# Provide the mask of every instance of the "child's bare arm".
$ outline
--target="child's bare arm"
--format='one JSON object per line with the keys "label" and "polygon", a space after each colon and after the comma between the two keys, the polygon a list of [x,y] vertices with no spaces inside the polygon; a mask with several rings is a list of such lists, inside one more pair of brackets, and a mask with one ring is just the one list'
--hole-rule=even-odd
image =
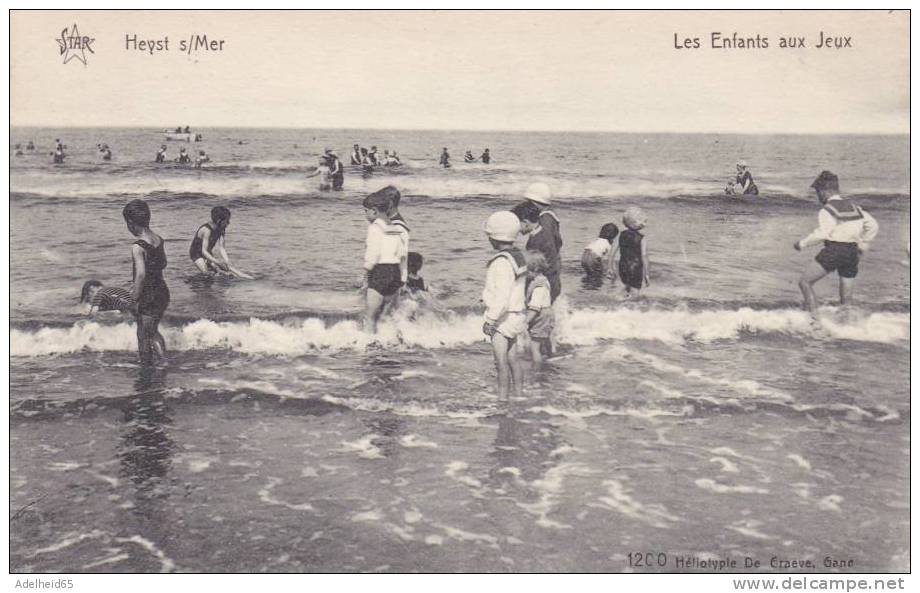
{"label": "child's bare arm", "polygon": [[650,269],[649,268],[649,261],[647,253],[647,239],[644,239],[641,244],[641,254],[643,265],[644,282],[647,287],[650,283],[649,278]]}
{"label": "child's bare arm", "polygon": [[608,258],[608,276],[615,281],[616,277],[616,270],[615,263],[616,255],[618,252],[618,244],[610,250]]}

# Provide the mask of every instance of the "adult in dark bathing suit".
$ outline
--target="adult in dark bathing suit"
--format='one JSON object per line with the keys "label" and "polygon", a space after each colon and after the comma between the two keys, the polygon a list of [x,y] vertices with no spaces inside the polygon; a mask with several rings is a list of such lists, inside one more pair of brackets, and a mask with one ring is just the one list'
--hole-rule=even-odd
{"label": "adult in dark bathing suit", "polygon": [[743,195],[759,195],[759,190],[757,186],[754,182],[753,176],[747,167],[746,162],[742,160],[736,164],[737,174],[735,182]]}

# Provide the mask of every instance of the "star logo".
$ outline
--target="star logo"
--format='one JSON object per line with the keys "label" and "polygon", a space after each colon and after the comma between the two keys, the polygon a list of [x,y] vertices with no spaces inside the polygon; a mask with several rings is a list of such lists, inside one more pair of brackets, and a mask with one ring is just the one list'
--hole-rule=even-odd
{"label": "star logo", "polygon": [[95,39],[87,36],[81,36],[75,23],[69,31],[67,27],[62,30],[60,39],[56,39],[60,50],[60,55],[64,57],[63,63],[66,64],[71,60],[76,59],[82,62],[86,66],[86,52],[95,53],[92,46]]}

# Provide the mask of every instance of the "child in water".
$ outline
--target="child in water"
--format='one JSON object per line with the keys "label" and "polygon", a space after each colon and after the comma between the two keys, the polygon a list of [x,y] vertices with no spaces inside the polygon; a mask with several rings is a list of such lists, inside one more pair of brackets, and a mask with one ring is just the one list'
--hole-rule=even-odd
{"label": "child in water", "polygon": [[366,248],[364,262],[366,294],[365,331],[372,334],[376,333],[377,323],[385,306],[392,304],[407,278],[408,236],[404,229],[390,223],[389,213],[392,204],[388,187],[368,195],[363,202],[366,217],[369,223],[366,239]]}
{"label": "child in water", "polygon": [[531,343],[531,354],[535,366],[541,365],[543,361],[543,353],[552,351],[551,338],[555,323],[555,318],[552,306],[549,281],[544,274],[549,267],[542,253],[531,251],[525,253],[528,279],[526,293],[528,331]]}
{"label": "child in water", "polygon": [[421,293],[427,293],[427,288],[423,278],[419,274],[424,262],[423,257],[419,252],[409,252],[407,260],[408,274],[405,286],[411,296]]}
{"label": "child in water", "polygon": [[612,261],[606,261],[607,256],[611,254],[612,243],[620,232],[616,224],[611,222],[603,225],[600,230],[598,238],[587,245],[584,250],[581,261],[583,269],[589,277],[602,277],[605,271],[605,263],[608,269],[613,269]]}
{"label": "child in water", "polygon": [[319,176],[319,190],[324,191],[331,190],[332,186],[331,175],[331,170],[328,162],[324,157],[320,157],[319,164],[314,172],[307,175],[307,178]]}
{"label": "child in water", "polygon": [[[619,242],[610,257],[611,263],[619,250],[620,257],[618,267],[619,276],[625,286],[627,296],[631,296],[634,290],[637,295],[643,286],[649,286],[649,268],[647,252],[647,244],[641,231],[646,225],[646,217],[643,211],[637,207],[629,207],[624,214],[623,223],[627,227],[619,236]],[[615,279],[612,266],[609,273],[611,278]]]}
{"label": "child in water", "polygon": [[225,238],[226,230],[230,223],[231,214],[229,208],[218,206],[211,209],[211,222],[200,226],[196,232],[190,245],[189,254],[190,258],[201,272],[209,274],[219,274],[247,279],[253,279],[253,277],[233,267],[225,247]]}
{"label": "child in water", "polygon": [[513,350],[517,338],[527,330],[525,311],[527,265],[523,253],[513,245],[521,229],[519,218],[511,212],[502,211],[491,214],[485,225],[485,231],[493,248],[497,253],[488,261],[485,287],[481,295],[485,308],[483,331],[491,340],[498,379],[498,394],[500,398],[507,398],[512,384],[516,395],[521,397],[523,385],[523,369]]}
{"label": "child in water", "polygon": [[101,282],[93,279],[84,283],[81,292],[80,303],[89,305],[88,315],[92,315],[97,312],[115,311],[132,312],[137,304],[128,290],[119,287],[103,286]]}
{"label": "child in water", "polygon": [[142,200],[132,200],[123,208],[123,215],[129,232],[138,239],[132,246],[133,272],[133,289],[131,295],[133,300],[137,326],[138,350],[142,364],[152,364],[155,354],[162,358],[166,352],[165,340],[159,331],[159,323],[170,302],[170,293],[163,276],[163,271],[167,265],[167,261],[163,239],[151,230],[149,225],[151,216],[148,205]]}

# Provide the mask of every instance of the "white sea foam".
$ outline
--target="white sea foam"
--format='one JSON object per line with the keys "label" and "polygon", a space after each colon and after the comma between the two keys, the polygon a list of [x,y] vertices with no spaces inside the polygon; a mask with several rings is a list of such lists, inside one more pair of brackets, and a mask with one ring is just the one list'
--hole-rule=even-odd
{"label": "white sea foam", "polygon": [[[171,350],[225,349],[250,354],[288,355],[365,349],[372,340],[391,347],[452,348],[473,345],[482,341],[481,317],[471,314],[447,316],[423,315],[416,319],[392,318],[382,323],[377,336],[370,336],[363,332],[358,322],[350,320],[328,323],[316,317],[294,321],[276,321],[253,318],[248,321],[220,322],[202,319],[180,327],[161,327]],[[789,310],[755,310],[744,308],[737,310],[692,311],[680,310],[576,310],[560,319],[559,338],[562,343],[589,345],[612,340],[650,340],[676,344],[692,341],[737,340],[745,333],[763,334],[778,333],[814,338],[812,318],[804,312]],[[108,325],[92,321],[81,321],[72,326],[11,331],[11,355],[16,356],[39,356],[87,351],[132,351],[136,349],[136,335],[133,322]],[[905,313],[874,313],[844,322],[828,318],[821,322],[831,339],[886,343],[900,343],[909,339],[910,316]],[[757,393],[758,389],[752,382],[747,387],[736,381],[735,386]],[[663,364],[648,355],[641,355],[641,360],[654,365]]]}

